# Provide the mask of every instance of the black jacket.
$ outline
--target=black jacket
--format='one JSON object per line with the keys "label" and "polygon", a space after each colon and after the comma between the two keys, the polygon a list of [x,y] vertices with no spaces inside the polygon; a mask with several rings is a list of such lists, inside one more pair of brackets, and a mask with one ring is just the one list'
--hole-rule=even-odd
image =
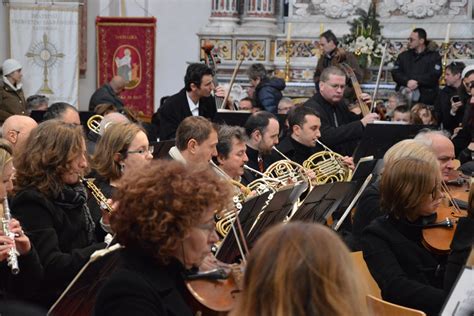
{"label": "black jacket", "polygon": [[40,304],[46,307],[50,307],[74,277],[88,260],[90,256],[94,251],[105,247],[105,243],[89,243],[85,226],[85,219],[81,210],[77,209],[67,210],[62,209],[41,193],[34,188],[19,191],[12,200],[11,206],[13,214],[21,223],[25,231],[28,235],[38,254],[44,269],[44,278],[41,289],[37,294],[35,300]]}
{"label": "black jacket", "polygon": [[442,73],[441,64],[441,58],[438,52],[427,47],[424,51],[418,54],[415,50],[409,50],[404,52],[399,55],[395,63],[392,73],[393,79],[397,83],[396,90],[398,91],[402,87],[406,87],[409,80],[416,80],[418,83],[420,94],[419,102],[424,103],[429,105],[433,105],[437,96],[439,88],[439,79]]}
{"label": "black jacket", "polygon": [[[304,161],[310,157],[313,153],[317,152],[316,147],[308,147],[300,143],[295,140],[288,134],[276,147],[287,157],[293,161],[297,163],[302,165]],[[276,160],[284,159],[284,158],[275,153],[280,158]]]}
{"label": "black jacket", "polygon": [[116,94],[108,83],[107,83],[95,91],[91,97],[89,105],[89,111],[93,112],[96,106],[100,104],[111,104],[115,106],[119,111],[124,108],[124,104],[121,98]]}
{"label": "black jacket", "polygon": [[[180,92],[168,98],[158,111],[160,120],[160,130],[159,135],[160,141],[171,139],[175,138],[176,130],[181,122],[187,117],[192,116],[187,99],[186,91],[184,87]],[[199,115],[208,118],[212,120],[217,112],[216,105],[214,97],[210,96],[199,99]]]}
{"label": "black jacket", "polygon": [[457,89],[450,86],[446,86],[440,91],[436,100],[435,101],[435,110],[438,122],[438,124],[442,124],[444,129],[452,133],[455,128],[459,126],[462,122],[464,114],[465,105],[463,105],[459,108],[455,114],[455,116],[451,115],[451,97],[458,95]]}
{"label": "black jacket", "polygon": [[155,262],[153,258],[133,251],[124,249],[122,251],[122,267],[112,274],[100,291],[97,298],[94,315],[137,315],[150,316],[154,315],[165,316],[180,316],[193,315],[184,298],[186,291],[182,275],[184,269],[181,263],[176,260],[172,261],[169,265],[161,265]]}
{"label": "black jacket", "polygon": [[[316,110],[320,114],[321,126],[321,142],[323,143],[334,151],[344,156],[345,155],[352,156],[358,142],[363,135],[364,127],[361,121],[360,122],[361,117],[349,111],[347,105],[342,101],[336,105],[332,105],[324,99],[320,93],[316,93],[307,101],[303,105]],[[337,120],[337,126],[335,120]]]}
{"label": "black jacket", "polygon": [[[246,152],[248,159],[247,165],[255,170],[259,171],[258,157],[259,153],[258,151],[248,146]],[[241,178],[241,182],[245,185],[247,185],[256,179],[261,177],[251,171],[245,170]],[[273,154],[268,155],[262,155],[264,171],[273,163],[276,161],[283,159],[284,158],[277,158]]]}
{"label": "black jacket", "polygon": [[365,260],[372,275],[380,287],[383,299],[404,306],[421,310],[430,315],[438,314],[461,268],[465,264],[474,239],[474,219],[468,218],[460,218],[453,240],[449,257],[435,255],[422,246],[421,241],[422,230],[418,222],[411,224],[403,220],[399,220],[387,215],[376,219],[364,230],[362,237],[362,248]]}
{"label": "black jacket", "polygon": [[377,182],[372,183],[366,188],[361,196],[357,205],[356,210],[353,217],[352,228],[353,237],[358,249],[360,247],[360,239],[361,239],[363,230],[375,219],[385,214],[380,209],[380,198],[379,181],[375,181]]}
{"label": "black jacket", "polygon": [[280,78],[265,78],[255,87],[254,99],[256,106],[261,109],[272,113],[277,114],[278,110],[278,104],[282,97],[282,91],[285,89],[286,85],[284,80]]}

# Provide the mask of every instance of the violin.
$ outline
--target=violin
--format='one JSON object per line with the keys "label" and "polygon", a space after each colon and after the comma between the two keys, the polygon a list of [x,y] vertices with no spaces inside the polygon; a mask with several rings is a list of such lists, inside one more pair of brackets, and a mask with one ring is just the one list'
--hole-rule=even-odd
{"label": "violin", "polygon": [[[442,185],[445,196],[445,203],[438,208],[435,221],[425,226],[422,232],[422,243],[429,251],[440,255],[449,253],[451,244],[457,225],[458,219],[467,215],[466,211],[460,209],[456,199],[467,201],[468,199],[468,192],[465,185],[454,190],[451,190],[443,181]],[[473,178],[471,181],[471,189],[469,194],[474,193]]]}
{"label": "violin", "polygon": [[243,278],[242,265],[237,265],[227,265],[227,270],[223,268],[216,269],[201,273],[188,275],[185,282],[190,296],[188,300],[193,310],[196,315],[225,315],[234,308],[241,290],[241,286]]}

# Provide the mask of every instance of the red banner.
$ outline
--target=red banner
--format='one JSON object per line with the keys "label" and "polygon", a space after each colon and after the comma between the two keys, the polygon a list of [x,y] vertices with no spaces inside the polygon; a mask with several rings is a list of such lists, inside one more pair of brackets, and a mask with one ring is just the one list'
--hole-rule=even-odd
{"label": "red banner", "polygon": [[125,105],[130,108],[138,112],[142,112],[144,116],[151,117],[154,111],[154,68],[156,21],[155,17],[147,18],[113,17],[96,17],[96,24],[97,52],[97,83],[99,87],[108,82],[113,76],[118,75],[122,76],[127,82],[125,89],[120,95]]}

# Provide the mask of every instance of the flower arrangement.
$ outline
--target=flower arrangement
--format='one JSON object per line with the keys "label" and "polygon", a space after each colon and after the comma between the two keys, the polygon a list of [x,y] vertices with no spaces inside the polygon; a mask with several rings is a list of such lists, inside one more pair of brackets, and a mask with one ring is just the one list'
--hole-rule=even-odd
{"label": "flower arrangement", "polygon": [[[384,46],[386,41],[381,34],[381,28],[376,11],[376,6],[374,2],[372,2],[367,13],[361,9],[356,10],[359,17],[348,23],[350,26],[350,34],[343,35],[342,42],[342,47],[346,50],[355,54],[358,59],[360,66],[364,68],[369,67],[373,64],[380,64]],[[384,63],[387,64],[395,60],[396,56],[392,55],[387,52]]]}

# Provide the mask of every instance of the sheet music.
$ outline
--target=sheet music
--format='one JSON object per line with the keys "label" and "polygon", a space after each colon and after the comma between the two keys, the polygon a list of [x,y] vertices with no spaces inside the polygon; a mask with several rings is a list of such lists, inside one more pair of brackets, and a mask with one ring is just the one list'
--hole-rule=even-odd
{"label": "sheet music", "polygon": [[441,316],[470,316],[474,315],[474,267],[465,267],[458,279],[447,301],[441,314]]}

